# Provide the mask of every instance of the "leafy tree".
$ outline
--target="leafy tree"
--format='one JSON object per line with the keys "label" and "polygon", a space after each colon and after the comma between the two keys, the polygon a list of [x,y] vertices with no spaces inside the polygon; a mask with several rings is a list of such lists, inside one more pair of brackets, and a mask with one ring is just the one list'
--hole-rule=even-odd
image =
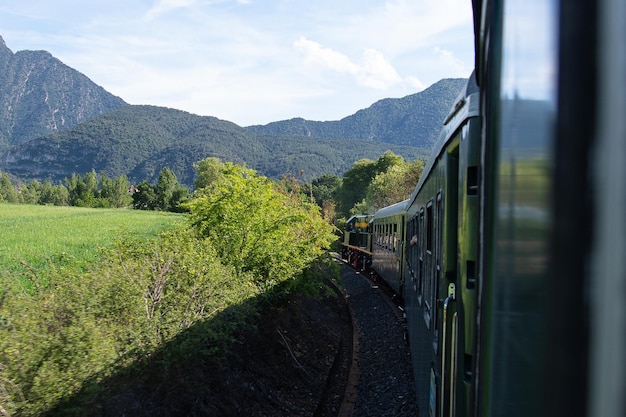
{"label": "leafy tree", "polygon": [[98,180],[96,172],[92,169],[91,171],[86,173],[84,176],[85,189],[84,192],[83,199],[89,199],[92,197],[98,197]]}
{"label": "leafy tree", "polygon": [[367,159],[361,159],[353,164],[352,168],[347,171],[344,175],[338,201],[340,212],[346,215],[356,202],[363,200],[367,187],[376,174],[376,165],[374,161]]}
{"label": "leafy tree", "polygon": [[188,196],[188,189],[179,183],[173,171],[166,167],[160,173],[158,182],[155,188],[156,200],[156,209],[163,211],[180,211],[179,206]]}
{"label": "leafy tree", "polygon": [[140,184],[135,187],[135,191],[132,196],[133,204],[133,209],[148,210],[155,210],[157,206],[157,199],[155,190],[153,186],[144,180]]}
{"label": "leafy tree", "polygon": [[34,180],[22,189],[21,196],[21,202],[28,204],[39,204],[39,199],[41,184],[36,180]]}
{"label": "leafy tree", "polygon": [[196,172],[195,189],[201,189],[210,185],[219,179],[222,173],[223,165],[219,158],[213,157],[209,157],[198,162],[193,165]]}
{"label": "leafy tree", "polygon": [[412,162],[393,165],[386,171],[379,174],[374,178],[368,187],[367,192],[367,206],[371,207],[376,210],[404,200],[409,197],[411,193],[417,184],[425,166],[425,162],[419,159]]}
{"label": "leafy tree", "polygon": [[269,286],[297,276],[314,260],[318,258],[334,239],[332,226],[321,218],[318,206],[303,200],[298,193],[284,194],[266,177],[258,176],[254,170],[241,166],[227,163],[222,166],[221,178],[200,192],[184,206],[190,209],[189,221],[201,237],[210,239],[219,256],[235,267],[238,273],[252,272],[261,286]]}
{"label": "leafy tree", "polygon": [[96,172],[93,170],[83,176],[73,173],[70,178],[66,178],[65,182],[69,197],[68,202],[70,206],[92,207],[101,206],[103,205],[95,200],[99,197],[98,186],[98,181]]}
{"label": "leafy tree", "polygon": [[66,187],[62,185],[54,185],[49,181],[45,180],[41,185],[39,192],[39,199],[38,203],[43,205],[50,204],[59,206],[68,205],[69,194]]}
{"label": "leafy tree", "polygon": [[105,173],[101,173],[101,187],[100,196],[108,201],[111,207],[119,208],[129,206],[132,202],[132,197],[129,195],[130,183],[127,177],[123,174],[114,179],[108,178]]}
{"label": "leafy tree", "polygon": [[366,213],[373,213],[377,210],[365,199],[363,199],[352,207],[349,212],[350,215],[354,215]]}
{"label": "leafy tree", "polygon": [[321,205],[325,201],[336,201],[336,196],[341,187],[342,182],[340,178],[333,174],[325,174],[311,181],[312,194],[316,202]]}
{"label": "leafy tree", "polygon": [[334,200],[324,200],[322,203],[322,211],[321,213],[323,218],[329,221],[334,221],[336,218],[336,204]]}
{"label": "leafy tree", "polygon": [[358,202],[365,198],[369,185],[375,176],[386,171],[393,166],[403,164],[403,158],[390,151],[386,151],[377,161],[366,159],[362,159],[354,163],[353,167],[344,174],[343,180],[338,200],[340,212],[346,217],[353,206]]}
{"label": "leafy tree", "polygon": [[65,179],[66,188],[68,189],[69,199],[69,205],[76,206],[79,199],[83,198],[86,188],[85,183],[81,175],[73,173],[70,178]]}
{"label": "leafy tree", "polygon": [[394,153],[388,150],[381,156],[379,158],[376,162],[376,169],[377,173],[384,173],[389,169],[394,166],[400,165],[404,163],[404,160],[402,156],[394,154]]}
{"label": "leafy tree", "polygon": [[16,189],[12,182],[7,174],[0,172],[0,202],[4,202],[15,203],[19,202],[19,194]]}

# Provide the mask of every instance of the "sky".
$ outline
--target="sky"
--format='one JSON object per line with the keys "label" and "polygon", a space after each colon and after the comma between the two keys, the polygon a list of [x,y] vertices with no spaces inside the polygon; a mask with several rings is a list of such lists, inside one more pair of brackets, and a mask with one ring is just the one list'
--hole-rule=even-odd
{"label": "sky", "polygon": [[109,92],[132,104],[145,104],[173,108],[204,116],[212,116],[246,126],[300,117],[317,121],[339,120],[384,98],[397,98],[416,93],[444,78],[467,78],[473,68],[473,33],[470,0],[54,0],[0,0],[0,35],[13,52],[24,50],[46,50],[65,64],[79,71]]}

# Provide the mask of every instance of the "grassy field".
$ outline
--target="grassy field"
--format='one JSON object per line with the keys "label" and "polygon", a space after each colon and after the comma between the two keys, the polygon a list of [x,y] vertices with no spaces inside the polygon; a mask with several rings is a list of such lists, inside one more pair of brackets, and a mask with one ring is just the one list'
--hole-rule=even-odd
{"label": "grassy field", "polygon": [[126,231],[140,237],[153,237],[160,231],[183,219],[183,215],[168,213],[134,210],[112,209],[94,209],[88,208],[6,204],[2,203],[0,207],[0,274],[24,272],[28,270],[42,272],[49,266],[70,263],[77,265],[92,263],[99,259],[99,248],[110,246],[115,237]]}

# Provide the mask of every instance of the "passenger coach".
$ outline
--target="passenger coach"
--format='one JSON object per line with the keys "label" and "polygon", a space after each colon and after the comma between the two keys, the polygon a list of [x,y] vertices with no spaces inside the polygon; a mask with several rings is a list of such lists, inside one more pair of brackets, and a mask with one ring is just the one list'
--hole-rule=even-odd
{"label": "passenger coach", "polygon": [[[451,111],[444,122],[444,126],[419,182],[406,206],[407,237],[406,250],[406,281],[403,294],[406,310],[416,385],[423,394],[418,396],[419,410],[430,410],[430,415],[449,415],[450,399],[457,392],[466,392],[460,398],[469,397],[473,358],[473,323],[477,272],[478,182],[480,155],[479,91],[473,75],[469,80],[466,89],[459,94]],[[464,400],[455,407],[467,408],[470,401]]]}

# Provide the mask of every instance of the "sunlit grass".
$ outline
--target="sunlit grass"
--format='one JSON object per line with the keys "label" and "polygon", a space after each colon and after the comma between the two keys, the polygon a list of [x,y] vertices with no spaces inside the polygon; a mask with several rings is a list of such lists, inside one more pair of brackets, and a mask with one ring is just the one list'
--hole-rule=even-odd
{"label": "sunlit grass", "polygon": [[96,209],[88,208],[6,204],[0,203],[0,273],[4,274],[9,273],[44,272],[49,266],[70,263],[74,265],[84,265],[98,261],[100,248],[110,246],[115,237],[125,231],[141,238],[151,237],[182,219],[183,215],[168,213],[118,209]]}

